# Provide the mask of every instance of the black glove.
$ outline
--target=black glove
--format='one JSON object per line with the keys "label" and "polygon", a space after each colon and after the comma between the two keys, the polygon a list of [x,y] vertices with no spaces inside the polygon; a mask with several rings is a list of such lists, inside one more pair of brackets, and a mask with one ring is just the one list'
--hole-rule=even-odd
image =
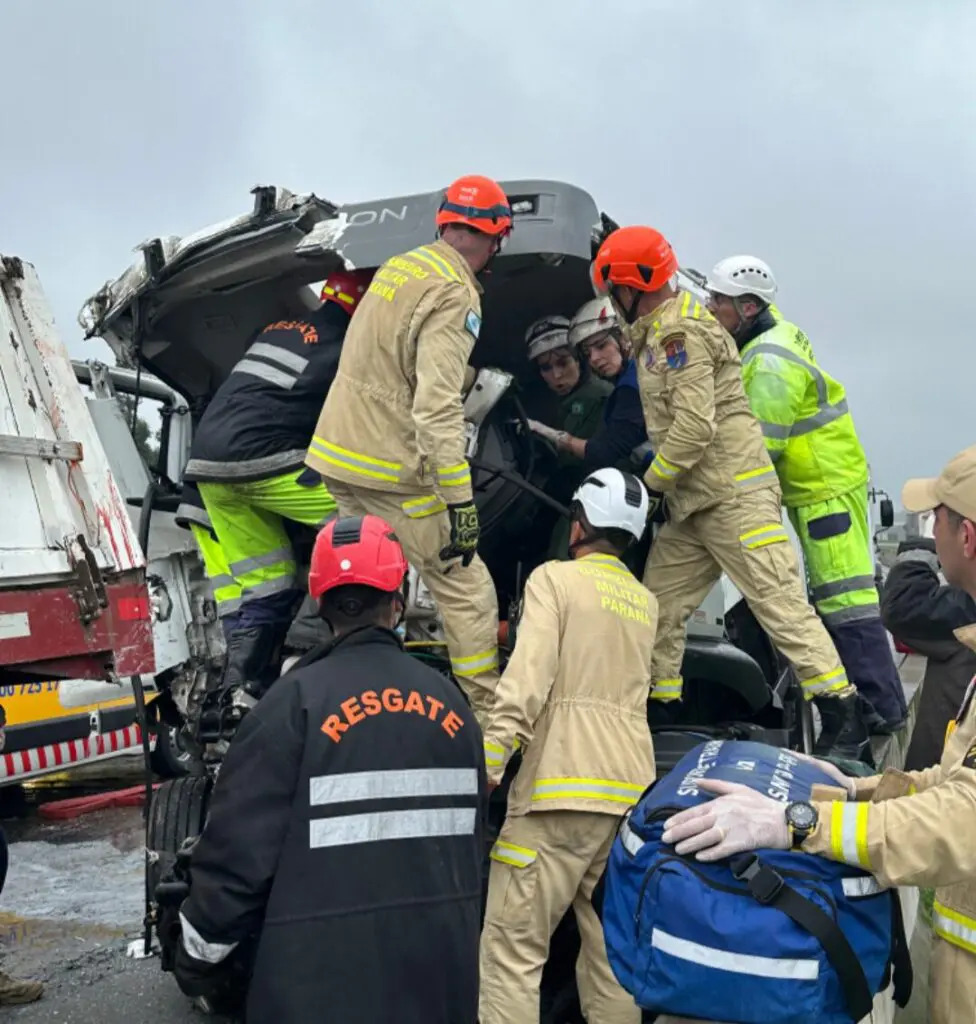
{"label": "black glove", "polygon": [[441,561],[446,561],[460,556],[463,566],[468,566],[476,554],[480,533],[480,527],[477,509],[473,501],[464,504],[448,505],[447,509],[450,520],[450,544],[440,552]]}
{"label": "black glove", "polygon": [[651,489],[645,485],[648,495],[649,505],[648,503],[647,523],[664,523],[667,519],[666,499],[663,492]]}
{"label": "black glove", "polygon": [[181,939],[177,948],[173,972],[181,991],[190,998],[203,1000],[214,1009],[227,1007],[240,1001],[241,978],[233,952],[221,961],[214,964],[191,957]]}

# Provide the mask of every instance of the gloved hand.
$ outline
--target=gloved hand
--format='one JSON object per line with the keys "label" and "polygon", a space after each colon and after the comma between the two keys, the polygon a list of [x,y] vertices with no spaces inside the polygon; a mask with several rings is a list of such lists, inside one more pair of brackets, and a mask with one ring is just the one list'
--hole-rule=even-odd
{"label": "gloved hand", "polygon": [[706,803],[680,812],[665,821],[662,842],[675,845],[675,851],[680,855],[696,853],[696,860],[715,861],[743,852],[758,849],[789,849],[790,839],[783,803],[740,784],[703,778],[697,785],[707,792],[716,794],[716,798]]}
{"label": "gloved hand", "polygon": [[534,419],[528,419],[527,422],[531,431],[546,439],[558,448],[561,442],[568,436],[566,431],[560,431],[550,427]]}
{"label": "gloved hand", "polygon": [[234,995],[234,989],[240,983],[232,954],[216,964],[194,958],[187,951],[181,938],[178,944],[173,971],[176,980],[182,992],[190,998],[204,1000],[210,1007],[219,1007],[227,1004]]}
{"label": "gloved hand", "polygon": [[827,774],[842,788],[846,791],[850,800],[854,800],[856,796],[855,779],[845,774],[839,767],[828,761],[799,752],[791,751],[791,756],[814,765]]}
{"label": "gloved hand", "polygon": [[667,520],[666,505],[666,501],[664,493],[660,491],[652,489],[645,484],[649,500],[647,518],[648,523],[656,522],[663,523]]}
{"label": "gloved hand", "polygon": [[463,566],[468,566],[476,554],[480,533],[480,527],[477,509],[473,501],[464,504],[448,505],[447,509],[450,520],[450,544],[441,550],[440,557],[443,562],[460,556]]}

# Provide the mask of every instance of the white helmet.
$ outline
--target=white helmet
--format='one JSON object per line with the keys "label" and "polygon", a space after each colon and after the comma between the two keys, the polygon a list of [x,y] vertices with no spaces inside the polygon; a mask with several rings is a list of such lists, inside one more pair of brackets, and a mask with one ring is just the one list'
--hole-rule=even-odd
{"label": "white helmet", "polygon": [[716,264],[707,280],[707,290],[734,298],[753,294],[768,304],[774,302],[777,291],[777,285],[771,269],[763,260],[747,255],[739,255],[726,258]]}
{"label": "white helmet", "polygon": [[570,323],[566,317],[558,316],[541,317],[531,325],[526,332],[525,339],[527,346],[527,357],[531,361],[546,353],[558,348],[570,348],[571,344],[568,335]]}
{"label": "white helmet", "polygon": [[584,344],[591,338],[598,334],[604,333],[619,326],[617,315],[608,296],[588,300],[575,314],[569,326],[569,339],[571,344],[577,347]]}
{"label": "white helmet", "polygon": [[636,477],[614,468],[604,468],[595,471],[586,477],[573,496],[573,502],[579,502],[589,524],[597,529],[612,528],[627,531],[639,542],[645,530],[649,504],[646,489]]}

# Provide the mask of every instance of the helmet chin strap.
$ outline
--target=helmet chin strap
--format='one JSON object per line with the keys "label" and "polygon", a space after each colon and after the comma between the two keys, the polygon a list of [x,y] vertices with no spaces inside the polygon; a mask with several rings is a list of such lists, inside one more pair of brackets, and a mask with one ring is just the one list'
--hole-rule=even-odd
{"label": "helmet chin strap", "polygon": [[[637,309],[641,299],[642,294],[637,288],[633,289],[634,297],[628,308],[624,311],[623,316],[625,321],[628,325],[635,323],[638,318]],[[626,309],[619,298],[619,287],[612,287],[611,293],[616,305],[622,310]]]}

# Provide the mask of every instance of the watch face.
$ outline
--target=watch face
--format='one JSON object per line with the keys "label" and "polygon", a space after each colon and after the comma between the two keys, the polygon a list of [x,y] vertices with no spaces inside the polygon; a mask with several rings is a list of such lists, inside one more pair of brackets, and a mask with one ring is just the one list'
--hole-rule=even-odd
{"label": "watch face", "polygon": [[804,802],[798,802],[790,805],[787,809],[787,820],[794,828],[803,829],[812,829],[816,823],[817,819],[817,811],[810,803]]}

